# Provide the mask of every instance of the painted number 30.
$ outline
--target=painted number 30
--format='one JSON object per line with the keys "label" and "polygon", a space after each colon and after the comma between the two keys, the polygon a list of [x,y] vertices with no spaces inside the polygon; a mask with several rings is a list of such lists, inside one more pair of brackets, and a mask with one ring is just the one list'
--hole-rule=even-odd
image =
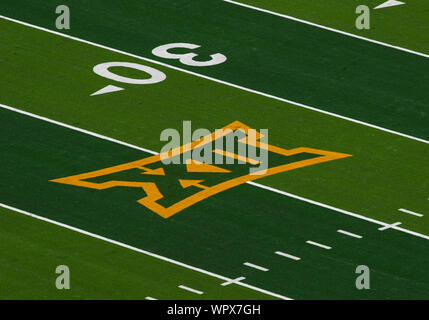
{"label": "painted number 30", "polygon": [[[123,62],[109,62],[96,65],[93,69],[93,72],[105,78],[118,82],[132,84],[152,84],[160,82],[166,79],[166,75],[162,72],[151,67],[135,63]],[[169,59],[176,59],[185,65],[197,67],[203,67],[216,65],[224,62],[228,59],[223,54],[217,53],[210,55],[210,59],[203,61],[193,59],[198,56],[196,53],[183,53],[181,54],[168,52],[170,50],[180,48],[195,50],[201,46],[188,43],[173,43],[159,46],[152,50],[152,54],[159,57]],[[108,69],[113,67],[125,67],[141,71],[149,75],[149,78],[138,79],[117,75]],[[124,90],[124,88],[112,85],[109,85],[91,94],[91,96],[117,91]]]}
{"label": "painted number 30", "polygon": [[202,67],[215,65],[220,64],[226,61],[228,59],[222,54],[218,53],[210,55],[211,59],[206,61],[197,61],[193,59],[198,55],[194,53],[178,54],[174,54],[169,52],[169,50],[177,48],[196,49],[201,46],[193,44],[185,43],[172,43],[170,44],[162,45],[152,50],[152,54],[156,56],[168,59],[178,59],[182,64],[191,66]]}

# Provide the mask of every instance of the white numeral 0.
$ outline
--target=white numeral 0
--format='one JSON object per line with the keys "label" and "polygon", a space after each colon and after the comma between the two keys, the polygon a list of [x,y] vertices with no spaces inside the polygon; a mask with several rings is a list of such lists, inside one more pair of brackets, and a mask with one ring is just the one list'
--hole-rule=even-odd
{"label": "white numeral 0", "polygon": [[[166,75],[162,72],[156,69],[143,65],[134,63],[124,62],[109,62],[96,65],[93,69],[94,73],[95,73],[105,78],[124,83],[135,84],[151,84],[160,82],[166,79]],[[139,79],[124,77],[116,74],[108,70],[111,67],[123,67],[130,68],[142,71],[150,75],[150,78],[144,79]]]}

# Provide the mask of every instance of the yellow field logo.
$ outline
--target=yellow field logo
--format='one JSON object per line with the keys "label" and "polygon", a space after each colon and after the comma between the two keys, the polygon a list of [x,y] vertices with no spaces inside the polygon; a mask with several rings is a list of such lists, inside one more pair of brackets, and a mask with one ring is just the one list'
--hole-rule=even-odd
{"label": "yellow field logo", "polygon": [[[261,135],[257,134],[256,139],[248,139],[250,131],[255,131],[237,120],[218,131],[214,132],[198,140],[171,150],[139,160],[103,169],[62,178],[51,180],[53,182],[99,190],[103,190],[115,187],[125,187],[142,188],[146,195],[137,202],[164,218],[168,218],[192,205],[223,191],[253,180],[282,172],[352,156],[348,154],[326,151],[312,148],[300,147],[288,150],[260,142]],[[213,148],[212,152],[216,157],[232,158],[246,165],[216,164],[204,163],[188,157],[182,164],[165,164],[165,159],[181,156],[185,158],[185,154],[215,143],[217,139],[222,139],[234,130],[242,132],[243,136],[237,143],[253,147],[270,154],[270,161],[275,164],[259,172],[249,173],[248,166],[257,165],[259,161],[228,151]]]}

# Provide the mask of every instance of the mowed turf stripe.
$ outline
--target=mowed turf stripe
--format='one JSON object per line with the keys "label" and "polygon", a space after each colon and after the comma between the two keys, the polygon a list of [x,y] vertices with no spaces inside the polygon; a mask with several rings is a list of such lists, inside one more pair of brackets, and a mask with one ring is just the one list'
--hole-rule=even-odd
{"label": "mowed turf stripe", "polygon": [[[427,241],[391,230],[380,232],[374,224],[346,216],[338,215],[326,209],[314,206],[245,184],[217,195],[199,203],[166,220],[151,212],[135,201],[145,195],[140,189],[116,188],[100,191],[48,182],[54,177],[63,176],[68,172],[86,171],[144,157],[145,153],[3,109],[0,114],[3,123],[0,141],[5,154],[0,161],[2,184],[0,188],[1,202],[118,241],[233,278],[244,276],[247,283],[281,294],[298,298],[402,298],[406,297],[423,298],[428,297],[428,275],[422,266],[428,262]],[[372,282],[375,290],[362,292],[354,287],[356,266],[361,264],[369,265],[372,271]],[[303,260],[298,265],[274,254],[276,250],[284,252],[292,251]],[[364,235],[364,239],[345,239],[335,231],[341,228]],[[321,250],[305,243],[309,238],[333,245],[333,250]],[[264,273],[242,266],[247,261],[264,266],[270,270]],[[336,287],[330,285],[335,278]]]}
{"label": "mowed turf stripe", "polygon": [[[164,143],[159,140],[159,135],[166,127],[181,130],[183,120],[192,120],[193,129],[204,127],[214,131],[237,119],[254,128],[269,128],[270,144],[285,148],[290,148],[303,146],[351,154],[352,157],[265,178],[257,182],[312,200],[389,223],[401,220],[403,228],[429,235],[428,215],[418,220],[398,212],[397,208],[410,207],[423,214],[429,210],[427,199],[428,182],[426,178],[429,174],[425,159],[429,158],[429,149],[424,144],[276,101],[153,64],[143,63],[166,73],[166,81],[153,85],[125,85],[125,90],[107,95],[91,97],[91,93],[112,82],[94,74],[91,69],[99,63],[109,61],[124,61],[124,56],[7,21],[0,21],[2,27],[0,51],[3,58],[2,67],[9,77],[0,79],[1,103],[17,107],[56,120],[155,151],[160,150]],[[126,61],[138,63],[143,61],[127,57]],[[121,69],[120,73],[124,75],[130,74]]]}
{"label": "mowed turf stripe", "polygon": [[[216,0],[208,1],[195,1],[183,0],[172,3],[166,0],[153,3],[130,1],[118,7],[116,2],[97,0],[88,4],[81,1],[73,2],[74,22],[68,34],[132,53],[149,57],[236,84],[383,127],[427,140],[429,136],[427,127],[428,109],[426,102],[429,98],[425,85],[429,80],[429,64],[428,59],[310,26]],[[203,46],[197,51],[202,58],[219,51],[228,57],[227,62],[213,67],[199,68],[186,66],[177,61],[155,57],[151,53],[152,49],[160,45],[174,42],[185,42],[194,43]],[[44,2],[8,1],[1,10],[4,15],[53,29],[53,19],[52,8],[57,7],[53,0]],[[125,16],[130,23],[120,23]],[[97,11],[97,19],[92,15]]]}
{"label": "mowed turf stripe", "polygon": [[[393,134],[408,138],[413,140],[429,144],[429,141],[427,140],[375,125],[359,120],[344,116],[307,105],[262,92],[228,82],[178,67],[173,66],[163,62],[151,59],[120,50],[93,42],[65,34],[15,19],[3,16],[0,15],[0,19],[2,19],[23,25],[32,28],[50,33],[100,48],[117,53],[119,53],[125,56],[139,59],[151,63],[189,74],[201,78],[219,83],[241,90],[266,97],[272,99],[290,104],[310,110],[352,122]],[[111,85],[105,87],[90,94],[90,96],[95,96],[124,90],[124,88]],[[190,44],[183,44],[187,46]],[[115,65],[118,62],[114,62]]]}
{"label": "mowed turf stripe", "polygon": [[[234,4],[241,3],[245,5],[252,6],[272,12],[272,14],[287,15],[289,19],[303,20],[302,23],[316,24],[315,27],[328,28],[335,28],[332,32],[347,32],[356,37],[370,38],[369,41],[381,41],[390,45],[399,46],[407,50],[419,51],[427,55],[429,54],[429,42],[425,34],[429,27],[425,12],[429,8],[429,4],[424,0],[415,0],[404,6],[383,10],[371,10],[377,5],[387,2],[382,0],[375,2],[371,0],[362,0],[358,2],[337,0],[326,0],[322,2],[315,0],[305,0],[297,2],[290,2],[271,0],[241,0],[237,1],[223,0]],[[356,28],[355,22],[360,14],[356,14],[356,8],[360,5],[365,5],[369,7],[370,11],[370,29],[360,30]]]}
{"label": "mowed turf stripe", "polygon": [[[147,295],[155,296],[159,299],[196,299],[193,295],[176,289],[178,284],[185,282],[204,289],[204,299],[276,299],[271,296],[235,285],[230,285],[225,288],[220,286],[221,280],[145,255],[98,240],[54,225],[34,219],[0,207],[0,299],[144,299]],[[58,265],[67,265],[70,271],[70,290],[58,290],[55,285],[55,281],[58,276],[55,272]]]}
{"label": "mowed turf stripe", "polygon": [[[399,222],[394,224],[390,224],[367,217],[358,214],[334,207],[309,199],[298,196],[293,194],[251,181],[247,181],[247,184],[260,188],[302,201],[325,208],[360,219],[374,223],[382,226],[382,229],[387,229],[391,228],[395,230],[407,233],[424,239],[429,240],[429,236],[399,227],[403,223]],[[63,127],[105,140],[129,147],[134,149],[143,151],[150,154],[156,155],[157,153],[151,150],[135,146],[128,143],[105,136],[86,130],[73,126],[31,113],[5,105],[0,104],[0,108],[1,108],[15,112],[40,120],[44,121]],[[424,215],[416,213],[412,214],[420,217]],[[403,212],[406,209],[399,209],[399,211]],[[342,230],[338,230],[338,232],[343,232]]]}

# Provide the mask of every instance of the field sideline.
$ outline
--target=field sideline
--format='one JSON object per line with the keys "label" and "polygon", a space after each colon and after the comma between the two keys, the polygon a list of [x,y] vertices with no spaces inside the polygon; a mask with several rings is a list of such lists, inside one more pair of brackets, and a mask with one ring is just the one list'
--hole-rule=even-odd
{"label": "field sideline", "polygon": [[[87,299],[109,298],[210,299],[428,299],[429,277],[422,266],[428,264],[427,243],[429,239],[428,167],[427,85],[429,66],[425,53],[413,54],[318,28],[226,1],[195,2],[182,0],[170,5],[162,3],[143,5],[149,19],[135,20],[137,2],[121,6],[118,13],[133,22],[126,26],[116,24],[111,12],[113,4],[107,1],[95,22],[89,20],[91,9],[100,8],[99,0],[85,6],[76,5],[75,27],[65,34],[53,30],[46,17],[52,1],[34,4],[23,0],[0,5],[0,63],[7,77],[0,80],[1,145],[5,153],[0,162],[1,184],[3,262],[0,291],[0,298]],[[181,129],[183,120],[192,120],[192,127],[214,130],[237,120],[253,128],[269,128],[270,145],[286,149],[303,147],[342,153],[350,157],[271,175],[214,195],[165,220],[136,202],[143,192],[132,188],[112,188],[101,191],[50,182],[56,179],[126,163],[157,154],[163,145],[158,136],[165,128]],[[94,73],[93,66],[107,61],[122,61],[150,67],[167,75],[164,81],[148,85],[121,85],[122,91],[94,96],[90,95],[113,82]],[[222,52],[229,59],[218,66],[196,68],[152,55],[152,48],[174,41],[200,44],[199,54]],[[58,294],[48,274],[60,263],[80,266],[76,289]],[[371,267],[374,290],[360,291],[355,288],[355,267],[363,264]],[[209,6],[220,15],[230,34],[222,39],[217,34],[218,25],[203,24],[201,15]],[[181,189],[170,180],[156,178],[158,186],[174,200]],[[180,25],[173,33],[161,31],[154,35],[149,28],[171,30],[193,4],[191,26]],[[105,291],[103,283],[122,268],[128,269],[113,281],[124,293]],[[35,267],[36,280],[26,265],[40,255],[46,257]],[[136,71],[116,67],[115,72],[125,77],[140,77]],[[24,290],[19,278],[22,269],[33,289]],[[410,49],[423,51],[417,38],[410,40]],[[179,289],[187,283],[203,295]],[[118,262],[110,266],[104,258],[112,254]],[[29,232],[16,239],[21,223]],[[21,259],[14,261],[16,253],[8,248],[21,248]],[[388,41],[380,31],[373,34],[377,41]],[[29,216],[34,214],[44,222],[23,217],[9,210]],[[246,279],[226,286],[220,284],[240,277]],[[264,48],[271,54],[268,62],[258,48]],[[133,175],[121,175],[114,179],[136,179]],[[88,282],[88,274],[105,270]],[[110,37],[101,31],[102,26],[111,30]],[[242,1],[248,4],[262,6],[259,1]],[[58,225],[81,233],[64,232]],[[16,10],[21,2],[27,4],[21,12]],[[127,292],[132,277],[139,277]],[[129,41],[131,35],[145,41]],[[407,45],[400,36],[398,45]],[[378,79],[376,89],[370,79]],[[139,265],[148,271],[139,273]],[[61,249],[48,239],[55,239]],[[148,270],[162,270],[157,275]],[[313,42],[319,45],[309,51]],[[284,33],[291,28],[294,35]],[[172,20],[171,9],[177,13]]]}

